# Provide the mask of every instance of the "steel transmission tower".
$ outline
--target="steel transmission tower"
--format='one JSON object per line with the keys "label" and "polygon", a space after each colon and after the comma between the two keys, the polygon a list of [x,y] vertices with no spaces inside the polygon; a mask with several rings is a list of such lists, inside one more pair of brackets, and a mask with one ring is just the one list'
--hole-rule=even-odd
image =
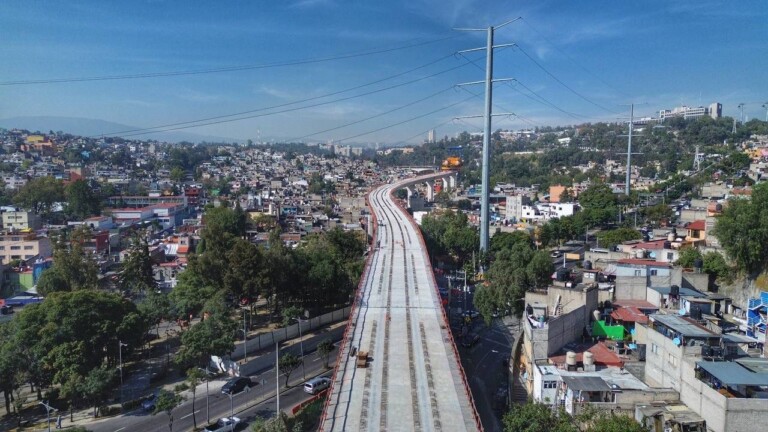
{"label": "steel transmission tower", "polygon": [[[460,28],[455,30],[466,31],[485,31],[487,35],[487,43],[484,49],[486,53],[486,76],[484,81],[485,91],[484,130],[482,157],[482,189],[481,193],[480,250],[484,252],[489,250],[489,206],[490,184],[491,119],[493,115],[492,110],[493,64],[493,53],[495,48],[511,46],[515,44],[507,44],[494,46],[494,31],[522,18],[518,17],[496,26],[490,26],[485,29],[468,29]],[[483,50],[483,47],[478,49],[466,50],[460,52],[466,52]],[[464,83],[466,84],[478,84],[482,82]]]}

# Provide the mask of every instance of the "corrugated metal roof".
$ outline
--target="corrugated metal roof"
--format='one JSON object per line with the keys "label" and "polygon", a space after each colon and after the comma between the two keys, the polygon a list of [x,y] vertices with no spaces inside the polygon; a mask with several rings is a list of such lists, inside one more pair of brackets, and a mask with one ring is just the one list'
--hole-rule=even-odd
{"label": "corrugated metal roof", "polygon": [[768,386],[768,373],[764,372],[757,373],[753,372],[736,362],[707,362],[704,361],[695,363],[702,369],[724,384],[731,385]]}
{"label": "corrugated metal roof", "polygon": [[654,314],[650,316],[651,320],[658,322],[666,326],[685,337],[716,337],[717,335],[687,318],[679,315],[663,314]]}
{"label": "corrugated metal roof", "polygon": [[579,391],[611,391],[611,388],[602,378],[590,376],[582,377],[566,376],[562,376],[562,380],[565,382],[569,389]]}

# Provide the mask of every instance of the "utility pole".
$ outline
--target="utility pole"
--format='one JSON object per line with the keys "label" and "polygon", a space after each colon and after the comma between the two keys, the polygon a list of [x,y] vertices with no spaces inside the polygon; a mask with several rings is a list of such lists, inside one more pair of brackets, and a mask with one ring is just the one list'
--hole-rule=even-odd
{"label": "utility pole", "polygon": [[628,142],[627,155],[626,174],[625,195],[629,197],[630,191],[631,169],[632,141],[633,127],[633,116],[634,104],[630,104],[630,118],[629,123]]}
{"label": "utility pole", "polygon": [[243,345],[244,349],[244,362],[247,363],[247,335],[246,314],[246,309],[243,309],[243,337],[244,341]]}
{"label": "utility pole", "polygon": [[276,377],[276,416],[279,420],[280,416],[280,402],[279,379],[279,342],[276,341],[275,363]]}
{"label": "utility pole", "polygon": [[118,341],[119,349],[119,359],[120,381],[120,400],[121,406],[123,403],[123,375],[122,352],[122,347],[127,346],[125,347],[129,346],[120,340]]}
{"label": "utility pole", "polygon": [[[485,29],[455,29],[462,31],[485,31],[487,40],[486,46],[484,49],[486,53],[486,75],[484,83],[485,87],[484,131],[482,158],[482,190],[481,192],[480,251],[487,252],[489,248],[489,205],[490,183],[490,153],[491,131],[492,105],[493,67],[493,56],[494,48],[500,48],[506,46],[510,46],[515,44],[509,44],[494,46],[494,31],[522,18],[519,17],[503,23],[497,26],[490,26]],[[482,48],[477,49],[467,50],[460,52],[465,52],[482,50]]]}

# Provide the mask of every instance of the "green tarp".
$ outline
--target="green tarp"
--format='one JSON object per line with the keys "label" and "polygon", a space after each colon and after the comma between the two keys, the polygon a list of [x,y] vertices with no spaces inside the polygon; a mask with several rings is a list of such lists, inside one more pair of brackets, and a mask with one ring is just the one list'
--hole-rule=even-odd
{"label": "green tarp", "polygon": [[623,340],[625,335],[625,328],[621,325],[616,325],[612,326],[606,325],[605,321],[595,321],[593,324],[592,335],[598,337],[605,337],[609,339],[616,340]]}

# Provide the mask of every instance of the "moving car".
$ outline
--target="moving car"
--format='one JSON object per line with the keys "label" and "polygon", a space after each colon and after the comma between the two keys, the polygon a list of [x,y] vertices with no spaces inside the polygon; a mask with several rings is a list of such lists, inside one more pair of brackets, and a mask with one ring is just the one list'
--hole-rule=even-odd
{"label": "moving car", "polygon": [[204,428],[204,432],[222,432],[234,430],[236,425],[237,425],[241,422],[240,418],[234,416],[232,417],[225,417],[221,418],[215,423],[208,425]]}
{"label": "moving car", "polygon": [[558,258],[562,256],[562,252],[558,250],[554,250],[556,251],[552,251],[550,255],[553,258]]}
{"label": "moving car", "polygon": [[246,389],[250,389],[252,385],[252,381],[247,377],[238,377],[232,379],[225,383],[221,390],[222,394],[236,394],[241,392]]}
{"label": "moving car", "polygon": [[330,378],[326,377],[317,377],[307,381],[304,385],[304,390],[305,392],[313,395],[329,387],[331,382]]}
{"label": "moving car", "polygon": [[142,402],[142,409],[147,412],[150,412],[155,410],[156,401],[159,393],[159,391],[155,391],[152,396],[151,396],[143,401]]}

